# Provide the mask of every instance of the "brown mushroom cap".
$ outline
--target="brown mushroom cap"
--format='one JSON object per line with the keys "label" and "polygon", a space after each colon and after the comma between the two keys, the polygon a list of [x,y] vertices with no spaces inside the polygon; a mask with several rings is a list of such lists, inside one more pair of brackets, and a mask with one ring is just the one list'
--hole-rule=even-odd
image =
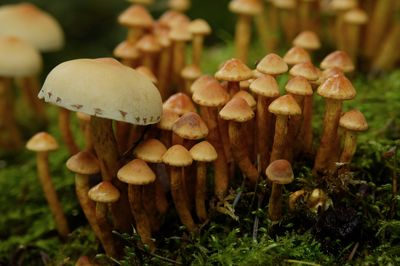
{"label": "brown mushroom cap", "polygon": [[155,174],[145,161],[140,159],[135,159],[121,167],[117,173],[118,179],[122,182],[132,185],[146,185],[154,182],[156,178]]}
{"label": "brown mushroom cap", "polygon": [[120,193],[117,188],[116,188],[108,181],[102,181],[102,182],[93,187],[88,191],[88,195],[90,199],[96,202],[103,203],[112,203],[117,201],[120,197]]}
{"label": "brown mushroom cap", "polygon": [[163,130],[172,130],[172,127],[176,120],[180,117],[178,113],[173,110],[163,107],[163,112],[160,120],[158,124],[157,123],[157,127]]}
{"label": "brown mushroom cap", "polygon": [[198,66],[191,64],[189,65],[187,65],[182,69],[181,74],[182,78],[189,80],[195,80],[201,76],[202,74],[201,70]]}
{"label": "brown mushroom cap", "polygon": [[357,25],[362,25],[367,23],[368,21],[368,17],[367,13],[363,10],[359,8],[355,8],[346,12],[344,16],[344,21],[347,23]]}
{"label": "brown mushroom cap", "polygon": [[138,59],[140,55],[134,43],[126,41],[124,41],[117,45],[118,46],[114,49],[113,53],[116,58],[130,59],[135,60],[133,59]]}
{"label": "brown mushroom cap", "polygon": [[166,25],[158,22],[154,22],[156,23],[153,23],[152,30],[153,34],[156,36],[157,40],[161,46],[161,47],[166,48],[170,47],[171,43],[171,41],[169,37],[169,27]]}
{"label": "brown mushroom cap", "polygon": [[178,167],[182,167],[186,166],[191,165],[193,160],[189,152],[186,148],[181,145],[174,145],[168,149],[166,153],[164,153],[163,158],[163,162],[168,165]]}
{"label": "brown mushroom cap", "polygon": [[170,10],[163,13],[163,15],[159,18],[158,22],[169,27],[169,29],[172,29],[176,27],[184,27],[189,34],[190,34],[187,27],[189,26],[190,20],[187,16],[180,12],[174,11],[175,10]]}
{"label": "brown mushroom cap", "polygon": [[199,143],[198,143],[192,147],[189,151],[193,159],[193,160],[203,162],[211,162],[217,159],[217,153],[214,147],[207,141],[203,141]]}
{"label": "brown mushroom cap", "polygon": [[49,134],[45,132],[39,132],[29,139],[27,143],[26,144],[26,148],[29,150],[37,152],[45,152],[52,151],[58,149],[58,144],[56,140]]}
{"label": "brown mushroom cap", "polygon": [[318,87],[317,92],[319,95],[325,98],[333,99],[338,100],[348,100],[352,99],[356,96],[356,92],[353,86],[349,80],[343,75],[334,75],[326,80]]}
{"label": "brown mushroom cap", "polygon": [[274,5],[274,6],[280,9],[292,9],[296,8],[297,4],[295,0],[274,0],[272,1]]}
{"label": "brown mushroom cap", "polygon": [[355,0],[332,0],[330,3],[330,8],[335,11],[343,11],[351,9],[357,7],[357,1]]}
{"label": "brown mushroom cap", "polygon": [[97,159],[91,152],[86,151],[82,151],[78,153],[69,158],[66,163],[67,168],[72,172],[84,175],[91,175],[96,174],[100,172],[100,167],[99,163]]}
{"label": "brown mushroom cap", "polygon": [[257,103],[253,96],[248,92],[243,90],[241,90],[234,95],[233,95],[232,99],[235,98],[239,97],[244,99],[251,108],[254,109],[256,107]]}
{"label": "brown mushroom cap", "polygon": [[325,80],[330,77],[336,75],[343,75],[343,73],[342,69],[341,69],[337,67],[332,67],[327,69],[322,72],[322,76],[323,80]]}
{"label": "brown mushroom cap", "polygon": [[30,3],[20,3],[16,4],[4,5],[0,8],[0,36],[8,37],[12,36],[24,40],[34,46],[35,48],[45,52],[50,51],[55,51],[61,49],[64,44],[64,35],[60,25],[54,17]]}
{"label": "brown mushroom cap", "polygon": [[303,32],[299,33],[293,41],[293,45],[296,46],[300,47],[307,50],[318,50],[321,46],[321,45],[320,41],[316,33],[312,31],[301,31]]}
{"label": "brown mushroom cap", "polygon": [[163,107],[175,111],[178,115],[182,115],[188,112],[196,112],[196,109],[192,101],[191,101],[190,97],[183,93],[177,93],[172,95],[164,102]]}
{"label": "brown mushroom cap", "polygon": [[172,41],[177,42],[186,42],[191,40],[192,38],[191,34],[188,29],[188,25],[180,25],[178,26],[174,26],[169,33],[169,37]]}
{"label": "brown mushroom cap", "polygon": [[313,93],[313,91],[311,85],[308,81],[308,80],[303,77],[299,76],[297,76],[292,78],[291,78],[286,85],[285,88],[288,93],[305,96],[314,94]]}
{"label": "brown mushroom cap", "polygon": [[147,9],[140,5],[131,5],[131,6],[121,13],[118,18],[118,22],[122,25],[127,27],[144,28],[150,28],[152,25],[154,20],[150,14],[147,10]]}
{"label": "brown mushroom cap", "polygon": [[156,139],[148,139],[144,141],[143,141],[138,145],[134,151],[134,155],[138,158],[147,162],[154,163],[161,163],[162,161],[162,156],[166,151],[167,149],[164,144],[160,141]]}
{"label": "brown mushroom cap", "polygon": [[257,64],[257,70],[261,72],[262,73],[272,75],[277,75],[282,74],[288,71],[288,66],[285,62],[279,55],[272,53],[271,53],[267,55]]}
{"label": "brown mushroom cap", "polygon": [[155,36],[151,34],[147,34],[140,38],[136,44],[137,49],[142,52],[147,53],[156,53],[160,51],[161,50],[161,46]]}
{"label": "brown mushroom cap", "polygon": [[192,86],[194,92],[192,96],[193,101],[201,106],[213,107],[217,107],[222,106],[229,100],[229,95],[223,87],[213,78],[209,76],[203,76],[194,82]]}
{"label": "brown mushroom cap", "polygon": [[300,115],[301,113],[301,109],[294,98],[290,95],[283,95],[276,99],[270,104],[268,108],[269,112],[273,113],[276,115],[284,115],[288,116],[293,115]]}
{"label": "brown mushroom cap", "polygon": [[232,120],[238,122],[245,122],[252,119],[254,117],[254,113],[251,108],[246,101],[241,97],[235,97],[237,98],[233,98],[220,110],[219,115],[222,119],[227,120]]}
{"label": "brown mushroom cap", "polygon": [[311,60],[311,58],[308,52],[304,49],[300,47],[296,46],[294,46],[284,55],[283,59],[287,64],[291,65],[295,65],[301,63],[310,62]]}
{"label": "brown mushroom cap", "polygon": [[366,131],[368,128],[368,124],[364,116],[359,110],[354,109],[352,110],[347,112],[343,114],[341,118],[340,117],[339,125],[344,128],[351,131]]}
{"label": "brown mushroom cap", "polygon": [[180,117],[173,125],[172,127],[172,131],[179,136],[185,139],[197,140],[198,139],[205,138],[208,134],[208,129],[205,123],[197,113],[192,112],[188,112]]}
{"label": "brown mushroom cap", "polygon": [[231,0],[228,7],[230,11],[234,13],[252,16],[260,14],[263,10],[263,6],[260,1],[256,0]]}
{"label": "brown mushroom cap", "polygon": [[310,81],[314,81],[319,79],[319,74],[315,66],[310,62],[304,62],[306,63],[302,63],[294,65],[289,72],[291,76],[301,76],[305,78]]}
{"label": "brown mushroom cap", "polygon": [[49,73],[39,94],[39,98],[44,98],[45,101],[65,108],[73,111],[77,111],[101,117],[135,124],[144,125],[156,123],[160,120],[162,108],[162,103],[160,94],[157,88],[153,85],[149,79],[131,68],[123,65],[115,59],[109,58],[100,58],[98,59],[78,59],[65,62],[57,66]]}
{"label": "brown mushroom cap", "polygon": [[246,80],[252,77],[253,74],[250,68],[247,67],[241,60],[234,58],[227,60],[222,66],[215,74],[215,78],[219,80],[230,81],[239,81]]}
{"label": "brown mushroom cap", "polygon": [[30,44],[20,39],[13,37],[0,37],[0,76],[5,77],[24,77],[37,75],[40,71],[42,67],[42,58],[39,51]]}
{"label": "brown mushroom cap", "polygon": [[191,21],[188,27],[189,32],[194,35],[209,35],[211,32],[211,28],[209,24],[203,19],[196,19],[192,21]]}
{"label": "brown mushroom cap", "polygon": [[188,10],[190,8],[191,4],[190,0],[169,0],[168,3],[169,8],[176,11],[180,12],[184,12]]}
{"label": "brown mushroom cap", "polygon": [[353,71],[355,67],[351,59],[347,53],[343,51],[334,51],[326,56],[322,61],[320,65],[321,68],[325,70],[330,68],[337,67],[343,70],[345,73]]}
{"label": "brown mushroom cap", "polygon": [[283,185],[293,182],[294,178],[294,176],[293,171],[291,165],[287,160],[279,159],[280,160],[276,160],[269,164],[265,171],[266,175],[271,182]]}
{"label": "brown mushroom cap", "polygon": [[266,97],[274,98],[279,96],[280,95],[279,86],[276,80],[273,76],[267,75],[263,75],[263,76],[258,78],[251,83],[250,85],[250,89],[253,93]]}

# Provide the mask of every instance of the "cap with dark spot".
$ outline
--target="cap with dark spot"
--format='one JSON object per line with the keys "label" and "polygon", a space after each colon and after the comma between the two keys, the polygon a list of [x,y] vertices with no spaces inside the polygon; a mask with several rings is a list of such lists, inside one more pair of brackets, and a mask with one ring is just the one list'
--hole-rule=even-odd
{"label": "cap with dark spot", "polygon": [[265,173],[268,178],[271,182],[283,185],[293,182],[294,178],[294,176],[292,168],[290,163],[286,160],[280,159],[281,160],[276,160],[271,163],[270,164],[266,169]]}

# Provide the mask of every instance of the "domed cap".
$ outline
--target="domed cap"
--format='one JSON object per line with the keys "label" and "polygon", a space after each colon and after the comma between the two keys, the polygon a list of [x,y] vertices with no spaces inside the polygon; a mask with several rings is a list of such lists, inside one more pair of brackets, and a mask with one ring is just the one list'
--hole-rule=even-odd
{"label": "domed cap", "polygon": [[196,19],[192,21],[191,21],[188,28],[189,32],[194,35],[209,35],[211,32],[211,28],[209,24],[203,19]]}
{"label": "domed cap", "polygon": [[86,151],[82,151],[78,153],[69,158],[66,163],[67,168],[72,172],[84,175],[91,175],[96,174],[100,172],[100,167],[99,163],[97,159],[91,152]]}
{"label": "domed cap", "polygon": [[156,77],[152,71],[148,67],[144,66],[140,66],[135,69],[138,73],[139,73],[148,78],[153,84],[157,85],[158,81]]}
{"label": "domed cap", "polygon": [[248,15],[252,16],[260,14],[263,10],[263,6],[261,2],[262,1],[254,0],[231,0],[228,7],[231,12],[239,14]]}
{"label": "domed cap", "polygon": [[120,193],[117,188],[112,185],[111,182],[107,181],[102,181],[102,182],[93,187],[88,191],[88,195],[90,199],[96,202],[103,203],[112,203],[117,201],[120,197]]}
{"label": "domed cap", "polygon": [[52,151],[58,149],[58,144],[56,140],[49,134],[45,132],[39,132],[29,139],[27,143],[26,144],[26,148],[29,150],[37,152],[43,152]]}
{"label": "domed cap", "polygon": [[245,122],[252,119],[254,117],[254,113],[251,108],[247,103],[242,97],[235,97],[237,98],[233,98],[220,110],[219,115],[222,119],[227,120],[232,120],[238,122]]}
{"label": "domed cap", "polygon": [[202,73],[200,68],[198,66],[191,64],[189,65],[187,65],[182,69],[181,74],[182,78],[189,80],[195,80],[200,77]]}
{"label": "domed cap", "polygon": [[44,52],[60,50],[64,44],[64,35],[60,25],[54,17],[38,8],[30,3],[20,3],[18,4],[0,6],[0,36],[11,36],[19,38],[29,43],[39,50]]}
{"label": "domed cap", "polygon": [[288,71],[288,66],[280,56],[276,54],[272,53],[271,53],[267,55],[257,64],[257,70],[265,74],[273,75],[277,75],[282,74]]}
{"label": "domed cap", "polygon": [[196,109],[193,103],[190,98],[190,97],[183,93],[177,93],[172,95],[164,102],[163,106],[168,109],[175,111],[178,115],[182,115],[188,112],[196,112]]}
{"label": "domed cap", "polygon": [[330,68],[337,67],[343,70],[343,72],[347,73],[348,72],[352,72],[355,68],[353,63],[351,59],[347,53],[343,51],[335,51],[326,56],[321,63],[320,66],[323,70]]}
{"label": "domed cap", "polygon": [[152,31],[161,47],[165,48],[170,47],[171,43],[171,41],[169,37],[169,27],[166,25],[158,22],[154,22],[152,27]]}
{"label": "domed cap", "polygon": [[333,99],[338,100],[348,100],[352,99],[356,96],[356,92],[353,86],[349,80],[343,75],[334,75],[326,80],[318,87],[317,92],[319,95],[325,98]]}
{"label": "domed cap", "polygon": [[134,155],[138,158],[147,162],[152,163],[161,163],[162,161],[162,156],[166,151],[167,150],[164,144],[160,141],[156,139],[148,139],[144,141],[143,141],[138,145],[134,151]]}
{"label": "domed cap", "polygon": [[355,0],[333,0],[330,2],[330,6],[332,10],[337,11],[343,11],[358,7],[357,6],[357,1]]}
{"label": "domed cap", "polygon": [[190,8],[191,4],[190,0],[169,0],[168,3],[169,8],[176,11],[180,12],[184,12],[188,10]]}
{"label": "domed cap", "polygon": [[342,70],[343,69],[341,69],[337,67],[332,67],[327,69],[322,72],[322,76],[323,80],[325,80],[335,75],[342,75],[344,74]]}
{"label": "domed cap", "polygon": [[231,81],[239,81],[246,80],[252,77],[252,73],[251,69],[246,66],[241,60],[234,58],[227,60],[220,69],[216,72],[215,76],[218,80]]}
{"label": "domed cap", "polygon": [[160,51],[161,50],[161,46],[155,36],[151,34],[147,34],[140,38],[136,44],[137,49],[142,52],[149,53],[156,53]]}
{"label": "domed cap", "polygon": [[116,58],[129,59],[135,59],[139,58],[140,55],[134,43],[126,41],[124,41],[119,44],[118,44],[116,48],[114,49],[113,54]]}
{"label": "domed cap", "polygon": [[188,29],[188,25],[182,24],[183,25],[179,25],[172,27],[170,32],[169,33],[169,37],[172,41],[179,42],[186,42],[191,40],[192,38],[191,34]]}
{"label": "domed cap", "polygon": [[293,45],[296,46],[300,47],[307,50],[316,50],[320,49],[321,45],[320,41],[316,33],[312,31],[301,31],[303,32],[299,33],[293,41]]}
{"label": "domed cap", "polygon": [[57,66],[49,73],[39,94],[39,98],[44,98],[45,101],[73,111],[77,111],[100,117],[141,125],[157,123],[160,119],[162,108],[162,103],[160,94],[157,89],[147,77],[111,58],[101,58],[99,59],[78,59],[65,62]]}
{"label": "domed cap", "polygon": [[292,94],[305,96],[314,94],[313,93],[313,91],[311,85],[308,81],[308,80],[303,77],[299,76],[298,76],[291,78],[286,85],[285,88],[288,93],[292,93]]}
{"label": "domed cap", "polygon": [[172,130],[172,127],[176,120],[180,117],[178,113],[170,109],[163,107],[163,112],[160,120],[158,124],[157,123],[157,127],[163,130]]}
{"label": "domed cap", "polygon": [[172,131],[179,136],[185,139],[189,139],[194,140],[205,138],[208,134],[208,129],[205,123],[197,113],[192,112],[188,112],[180,117],[173,125],[172,127]]}
{"label": "domed cap", "polygon": [[253,93],[266,97],[274,98],[279,96],[280,95],[279,88],[278,84],[274,77],[269,75],[263,75],[262,77],[258,78],[251,83],[250,85],[250,89]]}
{"label": "domed cap", "polygon": [[342,127],[348,130],[355,131],[366,131],[368,128],[368,124],[364,116],[359,110],[354,109],[345,113],[344,113],[340,119],[339,124]]}
{"label": "domed cap", "polygon": [[132,3],[135,4],[139,4],[148,6],[152,4],[153,4],[154,0],[127,0],[127,1]]}
{"label": "domed cap", "polygon": [[195,83],[193,83],[192,87],[196,86],[193,93],[192,98],[194,102],[201,106],[212,107],[216,107],[223,106],[229,99],[229,95],[221,85],[213,78],[209,76],[204,76],[198,79]]}
{"label": "domed cap", "polygon": [[193,159],[193,160],[203,162],[211,162],[217,159],[217,153],[214,147],[207,141],[203,141],[193,146],[189,151]]}
{"label": "domed cap", "polygon": [[178,167],[182,167],[187,166],[192,164],[192,158],[189,152],[186,148],[181,145],[174,145],[168,149],[166,153],[164,153],[163,158],[163,162],[168,165]]}
{"label": "domed cap", "polygon": [[269,164],[265,171],[266,175],[271,182],[283,185],[293,182],[294,178],[294,176],[292,168],[290,163],[286,160],[280,159],[281,160],[276,160]]}
{"label": "domed cap", "polygon": [[240,90],[240,91],[233,95],[232,99],[235,98],[239,97],[244,99],[250,107],[250,108],[254,109],[256,107],[257,103],[253,96],[248,92],[243,90]]}
{"label": "domed cap", "polygon": [[120,181],[131,185],[146,185],[154,182],[156,178],[155,174],[147,164],[146,162],[140,159],[134,159],[125,165],[117,171],[117,176]]}
{"label": "domed cap", "polygon": [[295,65],[301,63],[310,62],[311,60],[311,58],[308,52],[302,48],[297,46],[293,46],[284,56],[283,59],[287,64],[291,65]]}
{"label": "domed cap", "polygon": [[288,116],[295,115],[300,115],[301,113],[301,109],[294,98],[290,95],[283,95],[278,98],[271,103],[268,108],[269,112],[273,113],[276,115],[284,115]]}
{"label": "domed cap", "polygon": [[291,76],[300,76],[305,78],[310,81],[313,81],[318,80],[319,76],[319,74],[315,66],[310,62],[305,62],[307,63],[302,63],[294,65],[289,72]]}
{"label": "domed cap", "polygon": [[366,24],[368,21],[368,17],[367,13],[363,10],[359,8],[355,8],[346,12],[344,16],[344,21],[351,24],[360,25]]}
{"label": "domed cap", "polygon": [[199,88],[207,86],[208,83],[218,83],[218,81],[213,77],[209,75],[202,75],[194,81],[190,88],[190,91],[193,93]]}
{"label": "domed cap", "polygon": [[273,0],[273,3],[275,7],[282,9],[295,9],[297,4],[295,0]]}
{"label": "domed cap", "polygon": [[158,20],[158,22],[162,24],[162,25],[166,25],[169,29],[172,29],[176,27],[185,27],[187,32],[189,33],[187,26],[188,28],[190,21],[190,20],[185,14],[175,11],[171,10],[164,12]]}
{"label": "domed cap", "polygon": [[149,12],[148,13],[147,9],[140,5],[132,5],[120,14],[118,18],[118,22],[122,25],[128,27],[145,28],[149,28],[151,27],[153,23],[153,19]]}
{"label": "domed cap", "polygon": [[30,44],[20,39],[13,37],[0,37],[0,76],[7,77],[22,77],[33,76],[39,73],[42,67],[42,59],[40,53]]}

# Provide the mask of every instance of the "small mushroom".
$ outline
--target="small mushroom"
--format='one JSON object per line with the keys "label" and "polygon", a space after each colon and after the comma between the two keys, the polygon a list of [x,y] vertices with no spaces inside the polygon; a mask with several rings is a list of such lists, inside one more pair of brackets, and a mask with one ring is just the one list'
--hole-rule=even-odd
{"label": "small mushroom", "polygon": [[227,60],[220,68],[215,74],[215,78],[219,80],[228,81],[228,91],[231,96],[235,94],[240,91],[240,81],[249,80],[253,75],[252,71],[244,64],[241,60],[233,58],[234,59]]}
{"label": "small mushroom", "polygon": [[282,191],[283,185],[285,185],[293,182],[294,176],[291,165],[288,161],[284,160],[276,160],[272,162],[267,168],[265,172],[268,178],[272,183],[272,189],[271,194],[269,200],[268,209],[268,213],[271,221],[276,222],[280,220],[282,216]]}
{"label": "small mushroom", "polygon": [[137,41],[136,46],[141,56],[141,65],[146,67],[152,71],[156,71],[155,70],[157,55],[161,50],[161,46],[155,36],[151,34],[147,34],[143,36]]}
{"label": "small mushroom", "polygon": [[257,70],[262,73],[265,74],[271,75],[275,77],[288,71],[288,66],[284,60],[278,55],[273,53],[269,53],[271,54],[267,54],[264,58],[263,57],[257,65]]}
{"label": "small mushroom", "polygon": [[172,63],[172,79],[175,83],[175,85],[183,85],[181,81],[181,72],[186,64],[186,43],[191,40],[191,35],[188,29],[188,24],[183,24],[177,25],[171,29],[169,33],[169,37],[172,42],[172,52],[173,56]]}
{"label": "small mushroom", "polygon": [[298,5],[296,0],[273,0],[273,3],[278,12],[278,18],[283,31],[287,42],[289,43],[293,40],[296,35],[298,30],[297,17],[296,11],[297,9],[297,5]]}
{"label": "small mushroom", "polygon": [[349,10],[357,7],[357,1],[355,0],[333,0],[330,2],[330,6],[333,11],[336,12],[335,31],[335,33],[337,49],[341,50],[345,49],[346,44],[345,40],[344,25],[344,17],[345,13]]}
{"label": "small mushroom", "polygon": [[308,208],[312,211],[316,213],[317,213],[322,210],[323,211],[327,210],[332,204],[332,201],[328,196],[322,189],[316,188],[311,193],[308,198],[307,203]]}
{"label": "small mushroom", "polygon": [[314,0],[302,0],[298,1],[298,14],[299,28],[302,30],[308,30],[315,29],[317,26],[317,16],[318,16],[320,12],[316,7],[316,3],[318,6],[318,1]]}
{"label": "small mushroom", "polygon": [[293,66],[297,64],[309,62],[311,62],[311,57],[309,53],[304,49],[300,47],[296,46],[295,46],[290,49],[287,52],[284,56],[283,59],[289,66]]}
{"label": "small mushroom", "polygon": [[128,27],[128,33],[127,40],[131,43],[136,44],[136,43],[144,33],[146,29],[148,29],[152,26],[153,22],[153,18],[146,8],[141,5],[133,4],[128,8],[121,13],[118,17],[118,22],[123,26]]}
{"label": "small mushroom", "polygon": [[50,209],[53,215],[58,232],[61,237],[66,238],[70,231],[68,225],[65,215],[62,209],[62,207],[51,179],[48,160],[48,153],[57,149],[58,148],[58,144],[52,136],[45,132],[41,132],[34,135],[26,144],[26,149],[36,152],[37,160],[37,167],[39,180],[41,184],[43,191]]}
{"label": "small mushroom", "polygon": [[368,16],[364,10],[357,8],[355,8],[350,10],[345,13],[344,18],[345,42],[346,45],[342,48],[347,52],[354,63],[358,62],[357,61],[357,57],[360,45],[362,26],[368,22]]}
{"label": "small mushroom", "polygon": [[202,19],[197,19],[192,21],[189,25],[189,30],[192,35],[192,64],[198,67],[199,69],[201,66],[201,59],[203,48],[203,44],[205,36],[211,34],[211,28],[207,22],[208,21],[206,21]]}
{"label": "small mushroom", "polygon": [[[292,44],[295,46],[300,47],[304,49],[310,53],[321,48],[321,44],[320,40],[318,36],[315,32],[308,30],[299,33],[293,41]],[[311,2],[313,1],[302,0],[302,2]]]}
{"label": "small mushroom", "polygon": [[185,92],[189,95],[191,94],[191,90],[190,89],[194,81],[199,78],[202,74],[201,69],[196,65],[192,64],[185,66],[182,70],[181,75],[184,80],[184,84]]}
{"label": "small mushroom", "polygon": [[290,210],[295,210],[297,203],[303,196],[304,198],[306,191],[302,189],[294,192],[289,195],[288,205]]}
{"label": "small mushroom", "polygon": [[168,6],[171,10],[179,12],[184,13],[189,9],[191,5],[191,1],[189,0],[168,0]]}
{"label": "small mushroom", "polygon": [[137,64],[138,60],[140,56],[138,49],[136,47],[135,43],[131,42],[125,40],[117,45],[114,50],[113,53],[114,57],[119,58],[120,58],[121,63],[127,66],[131,67],[135,67]]}
{"label": "small mushroom", "polygon": [[355,67],[351,59],[347,53],[343,51],[334,51],[326,56],[321,62],[320,65],[321,69],[325,70],[331,68],[336,67],[340,69],[345,73],[351,72],[354,71]]}

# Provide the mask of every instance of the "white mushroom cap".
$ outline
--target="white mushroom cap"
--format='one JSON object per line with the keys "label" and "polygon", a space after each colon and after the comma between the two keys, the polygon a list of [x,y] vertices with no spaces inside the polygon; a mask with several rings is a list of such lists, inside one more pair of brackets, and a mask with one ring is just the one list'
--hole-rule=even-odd
{"label": "white mushroom cap", "polygon": [[20,39],[13,37],[0,37],[0,76],[7,77],[22,77],[31,76],[35,75],[39,73],[42,67],[42,59],[39,51],[30,44]]}
{"label": "white mushroom cap", "polygon": [[116,60],[111,58],[100,58],[98,59],[78,59],[65,62],[54,68],[48,75],[38,96],[46,101],[73,111],[78,111],[91,115],[139,125],[145,125],[159,122],[162,111],[162,101],[158,90],[148,78],[129,67],[123,65]]}
{"label": "white mushroom cap", "polygon": [[47,52],[48,51],[53,51],[61,49],[64,44],[64,36],[62,28],[54,17],[30,3],[18,3],[20,4],[4,5],[0,8],[0,36],[11,36],[20,38],[28,42],[41,51]]}

